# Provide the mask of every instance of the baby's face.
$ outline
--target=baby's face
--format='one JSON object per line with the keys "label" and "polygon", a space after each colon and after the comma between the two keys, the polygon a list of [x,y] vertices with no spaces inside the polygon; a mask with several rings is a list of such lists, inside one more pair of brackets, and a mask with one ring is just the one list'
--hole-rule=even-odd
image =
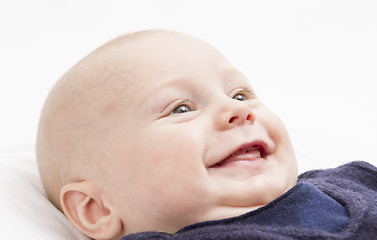
{"label": "baby's face", "polygon": [[125,86],[118,94],[109,93],[108,97],[114,99],[103,111],[112,126],[104,134],[102,147],[99,153],[103,159],[102,174],[98,181],[102,185],[105,201],[109,203],[123,221],[126,233],[152,230],[174,232],[185,226],[196,222],[235,216],[264,205],[282,194],[295,184],[297,176],[295,155],[287,132],[282,122],[259,101],[247,79],[228,62],[220,53],[198,40],[176,34],[162,34],[157,37],[152,36],[139,39],[117,47],[116,51],[110,51],[109,58],[118,64],[121,73],[115,77],[117,86]]}

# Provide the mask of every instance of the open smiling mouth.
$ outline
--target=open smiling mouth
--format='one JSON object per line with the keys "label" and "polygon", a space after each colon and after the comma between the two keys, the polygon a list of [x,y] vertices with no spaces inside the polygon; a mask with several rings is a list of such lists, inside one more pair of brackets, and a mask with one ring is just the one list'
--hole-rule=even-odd
{"label": "open smiling mouth", "polygon": [[223,160],[211,166],[211,167],[215,168],[222,167],[230,166],[235,164],[244,163],[250,163],[257,160],[264,160],[266,153],[264,146],[257,144],[255,145],[243,147],[233,153],[227,157]]}

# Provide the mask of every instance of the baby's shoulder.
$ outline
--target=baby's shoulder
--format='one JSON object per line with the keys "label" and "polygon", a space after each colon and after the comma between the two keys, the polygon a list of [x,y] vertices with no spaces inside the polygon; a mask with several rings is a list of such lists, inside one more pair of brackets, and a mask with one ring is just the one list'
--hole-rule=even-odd
{"label": "baby's shoulder", "polygon": [[355,161],[340,166],[336,168],[333,168],[321,170],[313,170],[303,173],[299,177],[299,181],[320,182],[326,182],[344,186],[357,185],[361,185],[366,187],[374,191],[377,191],[377,168],[369,163],[362,161]]}

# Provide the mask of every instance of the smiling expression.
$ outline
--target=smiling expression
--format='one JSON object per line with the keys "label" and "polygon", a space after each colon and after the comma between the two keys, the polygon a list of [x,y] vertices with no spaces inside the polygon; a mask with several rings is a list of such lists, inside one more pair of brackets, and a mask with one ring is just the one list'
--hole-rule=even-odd
{"label": "smiling expression", "polygon": [[114,81],[125,86],[122,91],[117,91],[116,97],[112,91],[103,92],[105,98],[112,99],[103,111],[106,120],[112,127],[105,132],[95,151],[101,158],[100,170],[102,175],[95,180],[102,186],[106,202],[111,203],[124,225],[125,234],[136,232],[153,230],[173,233],[184,226],[197,222],[236,216],[266,204],[281,195],[296,183],[297,171],[295,156],[288,134],[282,122],[260,102],[247,79],[237,70],[217,51],[203,42],[181,34],[158,32],[144,35],[112,47],[107,53],[109,64],[115,64],[122,73],[117,73]]}

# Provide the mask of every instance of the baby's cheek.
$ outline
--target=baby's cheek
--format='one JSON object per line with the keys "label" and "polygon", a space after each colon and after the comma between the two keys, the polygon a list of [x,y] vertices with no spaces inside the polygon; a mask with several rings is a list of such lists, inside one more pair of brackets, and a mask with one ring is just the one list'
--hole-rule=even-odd
{"label": "baby's cheek", "polygon": [[200,195],[189,189],[190,187],[184,185],[180,183],[170,183],[170,186],[160,186],[159,191],[155,196],[153,203],[153,210],[156,210],[163,220],[165,222],[169,225],[173,225],[178,226],[178,229],[192,223],[192,219],[196,219],[200,214],[197,210],[202,208],[201,204],[197,201]]}
{"label": "baby's cheek", "polygon": [[197,209],[201,208],[203,197],[204,199],[206,193],[202,184],[204,181],[196,169],[186,165],[182,162],[177,161],[169,167],[160,172],[161,175],[150,178],[150,182],[154,186],[148,190],[154,193],[152,197],[154,208],[159,210],[169,221],[178,222],[183,220],[181,216],[187,216],[183,219],[189,219],[196,215]]}
{"label": "baby's cheek", "polygon": [[199,130],[194,129],[182,123],[180,124],[165,126],[163,128],[153,129],[153,134],[145,137],[145,148],[142,158],[144,162],[142,169],[146,181],[145,186],[146,191],[151,194],[150,198],[155,210],[160,212],[166,219],[174,221],[182,221],[182,216],[188,216],[184,219],[188,219],[190,214],[195,214],[194,212],[200,203],[198,201],[204,193],[203,187],[204,177],[206,173],[203,163],[203,158],[204,144]]}
{"label": "baby's cheek", "polygon": [[261,113],[259,118],[258,119],[258,120],[262,125],[268,134],[271,139],[275,142],[283,142],[290,139],[286,128],[284,124],[280,118],[278,116],[266,109]]}

